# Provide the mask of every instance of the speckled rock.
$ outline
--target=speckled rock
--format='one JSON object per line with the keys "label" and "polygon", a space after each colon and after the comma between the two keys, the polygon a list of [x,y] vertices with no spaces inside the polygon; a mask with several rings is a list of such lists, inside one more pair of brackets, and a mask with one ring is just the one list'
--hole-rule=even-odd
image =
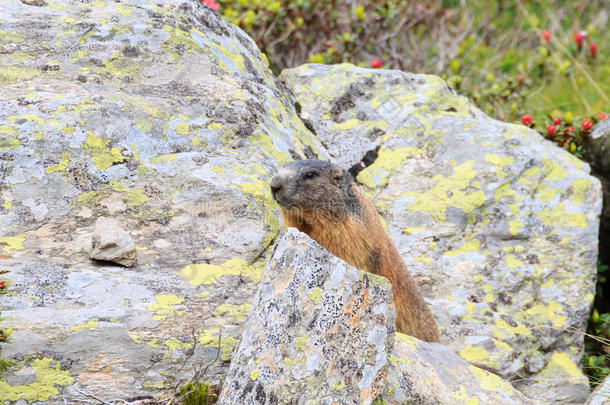
{"label": "speckled rock", "polygon": [[594,294],[601,199],[599,181],[591,176],[587,165],[524,126],[504,123],[490,119],[437,77],[386,70],[363,69],[349,65],[329,66],[313,64],[283,71],[281,77],[302,107],[302,116],[313,123],[317,134],[336,154],[337,160],[345,166],[354,166],[370,151],[378,150],[375,162],[358,173],[357,179],[378,207],[399,250],[430,304],[442,333],[442,341],[467,360],[495,370],[527,395],[553,403],[583,403],[589,393],[588,383],[580,368],[583,351],[583,333]]}
{"label": "speckled rock", "polygon": [[[281,226],[265,182],[277,168],[290,159],[329,155],[298,118],[292,102],[267,66],[266,60],[249,37],[196,0],[141,1],[6,0],[0,3],[0,269],[8,269],[12,294],[1,296],[3,327],[14,327],[13,343],[3,345],[2,357],[15,360],[14,378],[0,382],[0,402],[31,401],[81,403],[85,392],[108,402],[140,395],[165,396],[178,381],[192,377],[194,366],[214,360],[218,336],[222,333],[220,361],[209,367],[205,380],[217,381],[226,370],[264,266],[267,249]],[[94,225],[98,217],[113,217],[132,235],[138,254],[138,265],[130,269],[91,261],[88,256]]]}
{"label": "speckled rock", "polygon": [[101,217],[97,219],[92,236],[92,246],[89,255],[90,259],[113,262],[126,267],[133,267],[137,261],[137,255],[136,246],[132,238],[125,230],[121,228],[117,220],[113,218]]}
{"label": "speckled rock", "polygon": [[235,353],[219,399],[220,404],[274,404],[283,403],[306,404],[371,404],[382,388],[389,362],[387,356],[393,347],[395,314],[390,283],[385,279],[356,269],[333,255],[305,234],[291,227],[278,242],[264,272],[238,347]]}
{"label": "speckled rock", "polygon": [[488,405],[543,405],[543,403],[529,399],[514,388],[509,383],[498,376],[470,364],[442,344],[424,342],[412,337],[397,332],[393,351],[389,354],[390,366],[385,382],[385,388],[378,400],[378,404],[394,405],[413,404],[440,405],[444,404],[459,405],[481,404]]}
{"label": "speckled rock", "polygon": [[591,394],[584,405],[610,405],[610,377],[607,377]]}

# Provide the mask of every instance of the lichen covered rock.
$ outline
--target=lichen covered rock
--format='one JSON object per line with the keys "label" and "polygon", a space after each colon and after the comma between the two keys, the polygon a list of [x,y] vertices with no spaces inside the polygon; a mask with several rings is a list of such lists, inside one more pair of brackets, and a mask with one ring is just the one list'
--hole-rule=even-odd
{"label": "lichen covered rock", "polygon": [[[2,356],[16,361],[7,385],[0,387],[0,401],[39,400],[62,403],[84,397],[76,389],[107,401],[143,395],[163,395],[183,377],[192,377],[192,366],[213,361],[218,337],[222,333],[220,361],[209,367],[205,378],[216,382],[241,334],[243,321],[263,269],[265,252],[280,228],[276,207],[271,200],[266,181],[288,159],[329,155],[298,118],[291,101],[268,68],[266,60],[249,37],[198,1],[32,1],[6,0],[0,7],[0,269],[10,269],[11,295],[2,296],[3,327],[14,327],[14,343],[3,345]],[[88,256],[94,224],[99,217],[113,217],[134,238],[139,264],[130,269],[91,261]]]}
{"label": "lichen covered rock", "polygon": [[302,109],[302,116],[313,123],[317,134],[337,155],[337,160],[347,167],[357,165],[367,153],[377,155],[375,162],[359,172],[357,178],[378,207],[399,250],[431,306],[442,333],[442,341],[466,359],[495,370],[528,395],[553,403],[584,402],[588,393],[588,383],[580,369],[583,351],[583,333],[594,294],[597,252],[597,235],[601,205],[599,181],[591,176],[587,165],[524,126],[507,124],[490,119],[437,77],[386,70],[363,69],[349,65],[329,66],[313,64],[283,71],[280,77],[293,92]]}
{"label": "lichen covered rock", "polygon": [[370,404],[382,389],[389,362],[387,357],[393,346],[395,314],[390,284],[386,279],[358,270],[334,256],[306,235],[291,227],[280,240],[266,267],[238,348],[234,354],[230,369],[223,386],[219,404],[275,404],[279,403],[354,404]]}
{"label": "lichen covered rock", "polygon": [[385,388],[378,402],[390,405],[413,404],[418,403],[464,405],[474,404],[497,405],[518,405],[535,404],[542,405],[542,403],[527,398],[500,377],[470,364],[442,344],[424,342],[412,337],[397,332],[393,350],[389,355],[390,365],[385,382]]}

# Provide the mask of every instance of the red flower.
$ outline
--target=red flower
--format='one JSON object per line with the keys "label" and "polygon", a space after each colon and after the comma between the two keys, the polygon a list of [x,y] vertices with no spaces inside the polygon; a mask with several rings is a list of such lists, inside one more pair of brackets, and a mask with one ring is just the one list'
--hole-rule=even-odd
{"label": "red flower", "polygon": [[569,132],[571,132],[575,131],[575,128],[574,127],[571,127],[567,128],[568,133]]}
{"label": "red flower", "polygon": [[552,123],[553,121],[553,125],[560,125],[561,123],[561,118],[559,117],[555,117],[554,119],[553,117]]}
{"label": "red flower", "polygon": [[583,42],[587,37],[588,35],[586,31],[579,31],[574,34],[574,40],[579,50],[581,49]]}
{"label": "red flower", "polygon": [[377,57],[370,60],[370,67],[373,68],[380,68],[383,64],[382,60],[379,58]]}
{"label": "red flower", "polygon": [[533,117],[532,116],[528,114],[525,114],[521,116],[521,120],[522,124],[528,126],[532,123],[533,119]]}
{"label": "red flower", "polygon": [[4,279],[0,279],[0,290],[4,289],[6,286],[6,280]]}
{"label": "red flower", "polygon": [[592,121],[590,120],[583,120],[581,123],[583,130],[587,131],[591,129],[593,125]]}
{"label": "red flower", "polygon": [[599,119],[600,121],[605,119],[606,118],[606,114],[602,112],[599,112]]}
{"label": "red flower", "polygon": [[592,58],[595,58],[597,53],[598,47],[596,43],[595,42],[591,42],[589,46],[589,48],[591,55]]}
{"label": "red flower", "polygon": [[553,125],[548,125],[547,128],[547,135],[550,136],[554,136],[556,133],[556,127]]}
{"label": "red flower", "polygon": [[543,30],[541,34],[543,38],[546,42],[550,42],[549,41],[551,37],[551,32],[547,30]]}
{"label": "red flower", "polygon": [[202,3],[206,5],[214,11],[218,11],[219,7],[219,5],[213,0],[201,0]]}

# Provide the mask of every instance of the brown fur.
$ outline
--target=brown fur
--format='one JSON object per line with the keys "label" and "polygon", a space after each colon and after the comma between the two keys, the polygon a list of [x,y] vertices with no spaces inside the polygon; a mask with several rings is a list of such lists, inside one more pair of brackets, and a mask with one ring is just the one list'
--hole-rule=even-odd
{"label": "brown fur", "polygon": [[[356,267],[387,278],[392,283],[397,314],[396,329],[400,332],[405,333],[430,342],[439,342],[438,329],[430,311],[417,288],[393,242],[383,228],[374,205],[351,179],[351,175],[332,164],[321,164],[317,161],[298,161],[287,165],[271,182],[274,197],[280,205],[284,224],[288,227],[295,227],[326,247],[330,252]],[[314,179],[306,179],[302,177],[311,169],[318,173]],[[323,203],[332,205],[329,210],[324,209]],[[345,188],[338,193],[332,187]],[[315,202],[306,201],[318,195]],[[340,196],[345,196],[349,203],[342,201]],[[312,205],[316,205],[315,209],[308,209]],[[324,193],[317,193],[321,187]]]}

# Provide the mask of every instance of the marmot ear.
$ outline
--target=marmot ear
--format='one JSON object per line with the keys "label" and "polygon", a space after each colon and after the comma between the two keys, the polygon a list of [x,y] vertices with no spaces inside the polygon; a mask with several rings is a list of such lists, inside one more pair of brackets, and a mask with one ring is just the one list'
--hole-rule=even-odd
{"label": "marmot ear", "polygon": [[341,181],[344,177],[346,172],[345,171],[343,168],[337,166],[333,168],[331,174],[332,174],[332,178],[337,181]]}

